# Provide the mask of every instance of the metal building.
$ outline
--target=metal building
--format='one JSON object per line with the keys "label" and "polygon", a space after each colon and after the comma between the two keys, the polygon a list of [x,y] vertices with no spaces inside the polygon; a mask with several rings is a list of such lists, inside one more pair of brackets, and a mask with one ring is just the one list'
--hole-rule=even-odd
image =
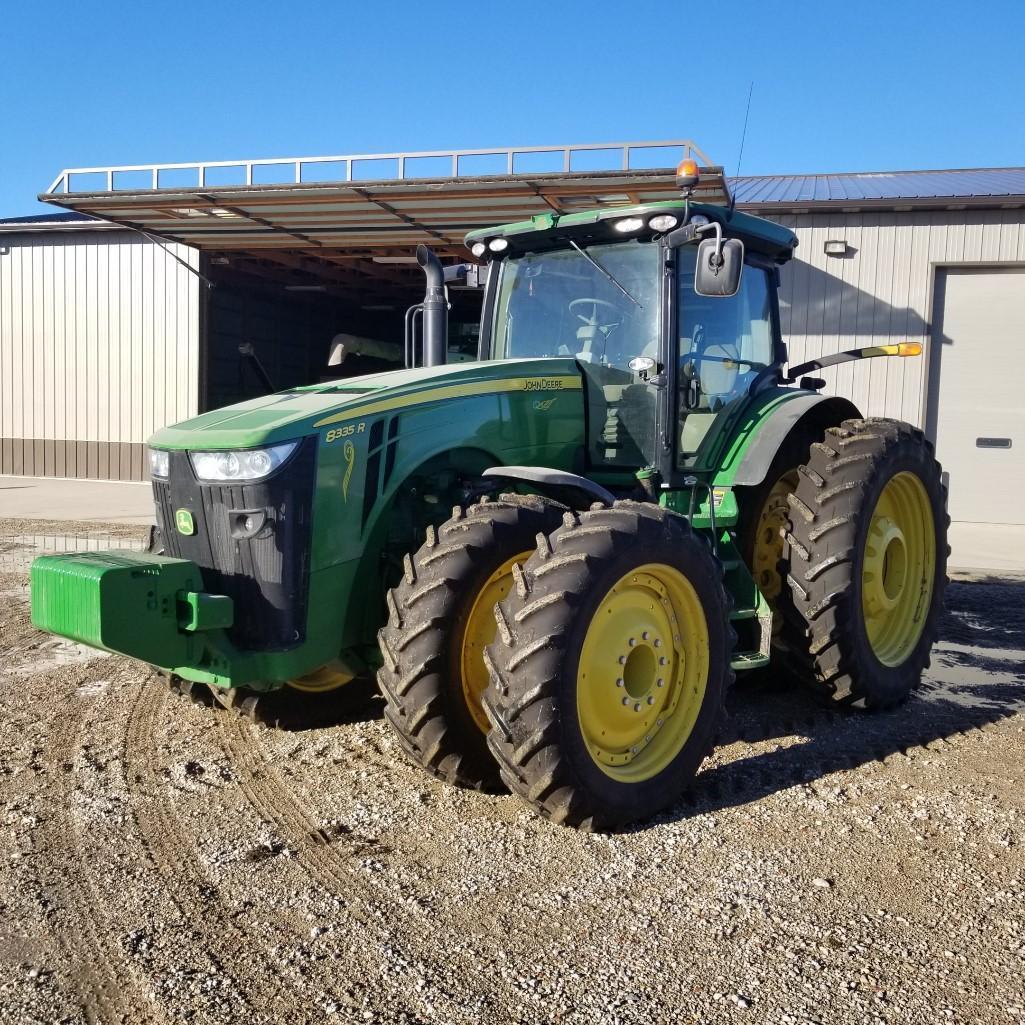
{"label": "metal building", "polygon": [[[466,256],[461,240],[467,229],[543,213],[675,198],[674,166],[685,155],[710,163],[691,141],[516,150],[445,152],[63,170],[43,199],[103,221],[0,222],[0,472],[132,478],[142,475],[142,444],[162,424],[257,393],[261,385],[237,348],[251,344],[279,387],[318,379],[334,332],[401,337],[401,314],[423,289],[409,253],[422,240],[446,256]],[[739,207],[786,223],[801,238],[796,260],[783,271],[783,327],[793,361],[855,347],[908,339],[926,344],[926,359],[861,361],[824,373],[830,390],[849,395],[867,414],[896,416],[926,427],[951,478],[951,512],[956,520],[1025,524],[1015,486],[994,495],[984,480],[1025,480],[1025,414],[1015,393],[1023,359],[1015,346],[1025,338],[1025,168],[744,178],[731,182]],[[455,324],[463,323],[471,343],[478,294],[453,292]]]}
{"label": "metal building", "polygon": [[866,415],[897,417],[925,428],[950,479],[949,508],[953,520],[966,523],[1025,524],[1025,411],[1019,391],[1025,372],[1025,169],[1002,169],[748,178],[733,183],[740,206],[788,225],[800,238],[796,259],[783,269],[782,328],[794,362],[845,349],[909,340],[924,344],[925,358],[864,360],[823,372],[829,390],[849,396]]}
{"label": "metal building", "polygon": [[198,268],[200,254],[185,245],[168,246],[174,257],[133,231],[73,216],[44,217],[0,222],[0,472],[11,474],[144,480],[144,441],[156,428],[196,412],[198,391],[199,284],[192,270]]}

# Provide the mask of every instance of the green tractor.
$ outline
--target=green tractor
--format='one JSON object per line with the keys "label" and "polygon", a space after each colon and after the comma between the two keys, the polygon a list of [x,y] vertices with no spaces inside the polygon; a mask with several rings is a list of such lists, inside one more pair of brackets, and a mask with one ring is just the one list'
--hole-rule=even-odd
{"label": "green tractor", "polygon": [[511,790],[555,822],[605,830],[649,817],[680,799],[712,746],[734,674],[774,666],[838,705],[877,710],[902,701],[919,681],[937,633],[947,559],[945,495],[933,449],[918,429],[893,420],[865,419],[847,399],[822,395],[823,380],[801,376],[846,359],[919,353],[915,344],[852,351],[788,369],[778,310],[779,267],[791,258],[797,238],[779,225],[692,197],[699,170],[685,161],[678,202],[550,215],[470,234],[466,245],[488,269],[477,362],[446,360],[446,282],[467,269],[446,268],[423,246],[417,252],[428,282],[424,302],[407,314],[407,368],[289,390],[201,415],[155,434],[149,445],[160,546],[152,553],[99,552],[40,557],[32,566],[32,616],[36,627],[148,662],[170,676],[246,702],[286,686],[310,703],[345,700],[338,687],[376,672],[388,719],[405,754],[430,772],[459,786]]}

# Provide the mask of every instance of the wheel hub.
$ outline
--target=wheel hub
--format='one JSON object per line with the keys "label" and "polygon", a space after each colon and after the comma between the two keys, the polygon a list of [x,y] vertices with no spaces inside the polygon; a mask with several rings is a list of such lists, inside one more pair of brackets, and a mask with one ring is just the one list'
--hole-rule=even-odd
{"label": "wheel hub", "polygon": [[[681,594],[691,586],[674,569],[659,567],[659,572],[643,568],[625,575],[608,593],[598,608],[582,646],[578,676],[578,711],[583,736],[593,759],[611,776],[645,778],[660,770],[668,749],[678,750],[693,725],[707,675],[707,628],[701,615],[699,628],[689,606],[681,617]],[[677,577],[667,579],[667,570]]]}
{"label": "wheel hub", "polygon": [[919,477],[908,470],[897,474],[886,483],[873,511],[865,543],[861,580],[863,613],[866,632],[875,655],[886,666],[897,666],[906,660],[918,642],[927,619],[934,582],[936,551],[934,519],[927,492]]}
{"label": "wheel hub", "polygon": [[866,548],[864,571],[864,588],[865,606],[870,616],[874,617],[897,607],[904,592],[907,581],[907,548],[903,532],[898,525],[886,516],[878,516],[873,519]]}
{"label": "wheel hub", "polygon": [[788,495],[798,488],[798,476],[796,471],[791,471],[778,479],[766,497],[757,521],[752,561],[753,575],[762,593],[771,604],[781,592],[782,584],[778,566],[782,558],[789,513]]}

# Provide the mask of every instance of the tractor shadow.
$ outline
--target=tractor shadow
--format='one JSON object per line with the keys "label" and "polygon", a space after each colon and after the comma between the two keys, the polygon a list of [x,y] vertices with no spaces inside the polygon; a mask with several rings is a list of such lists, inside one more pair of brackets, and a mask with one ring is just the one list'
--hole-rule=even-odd
{"label": "tractor shadow", "polygon": [[379,691],[375,680],[371,678],[356,678],[336,691],[321,695],[308,695],[286,688],[261,696],[257,720],[284,732],[302,732],[355,724],[383,718],[384,700]]}
{"label": "tractor shadow", "polygon": [[[827,709],[784,675],[738,683],[727,703],[728,720],[717,742],[717,748],[735,744],[758,745],[763,749],[701,771],[685,799],[655,821],[670,821],[750,803],[796,785],[807,784],[835,772],[853,769],[931,746],[940,753],[943,742],[1025,711],[1025,578],[1009,579],[989,576],[952,581],[947,589],[946,610],[940,636],[922,684],[906,705],[877,714]],[[764,751],[775,740],[780,744]]]}

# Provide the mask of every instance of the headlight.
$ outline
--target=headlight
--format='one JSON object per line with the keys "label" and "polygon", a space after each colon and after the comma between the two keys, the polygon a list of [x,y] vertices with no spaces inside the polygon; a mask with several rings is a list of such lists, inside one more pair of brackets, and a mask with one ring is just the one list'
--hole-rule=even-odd
{"label": "headlight", "polygon": [[149,449],[150,472],[152,477],[162,478],[166,479],[169,475],[169,452],[164,450]]}
{"label": "headlight", "polygon": [[284,463],[298,446],[298,440],[260,449],[214,452],[191,452],[190,456],[196,476],[204,482],[258,481],[268,476]]}

